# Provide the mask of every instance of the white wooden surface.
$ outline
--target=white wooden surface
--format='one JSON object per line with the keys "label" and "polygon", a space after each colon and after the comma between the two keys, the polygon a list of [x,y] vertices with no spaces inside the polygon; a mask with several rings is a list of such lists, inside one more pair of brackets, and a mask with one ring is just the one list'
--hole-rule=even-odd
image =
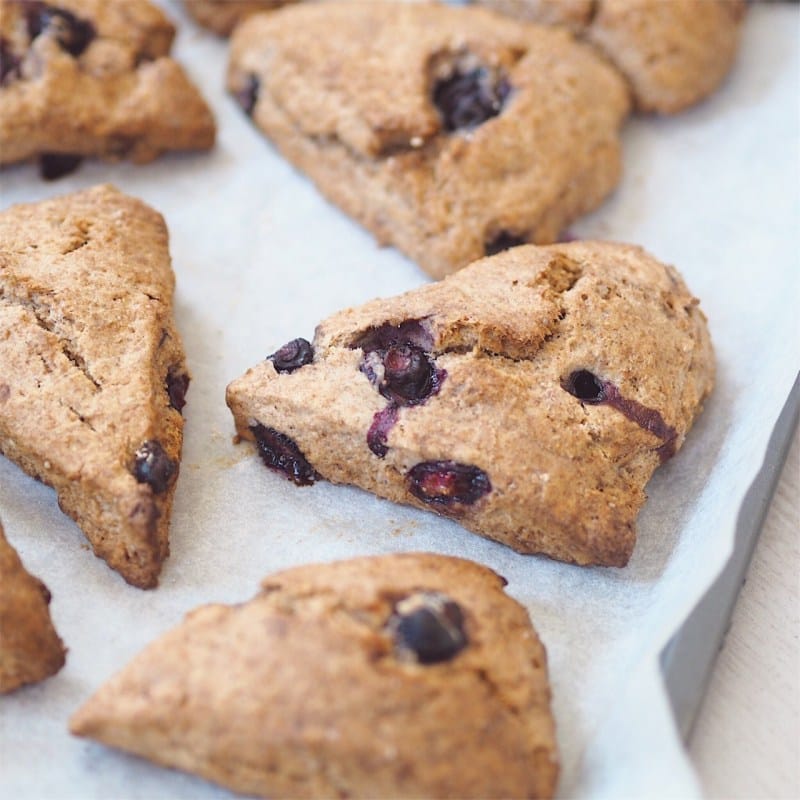
{"label": "white wooden surface", "polygon": [[714,671],[709,690],[699,715],[689,750],[708,798],[761,798],[800,799],[800,435],[796,434],[733,616],[732,624]]}

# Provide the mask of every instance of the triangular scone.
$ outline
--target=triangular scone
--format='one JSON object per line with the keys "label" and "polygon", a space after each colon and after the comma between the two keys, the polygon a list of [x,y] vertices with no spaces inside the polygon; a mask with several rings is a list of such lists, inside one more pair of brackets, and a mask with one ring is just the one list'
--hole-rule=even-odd
{"label": "triangular scone", "polygon": [[182,444],[182,408],[188,381],[182,345],[172,319],[173,275],[164,220],[157,212],[110,186],[101,186],[49,201],[15,206],[0,215],[0,451],[29,473],[56,488],[60,507],[78,522],[97,553],[132,584],[144,588],[155,586],[162,562],[168,554],[168,526]]}
{"label": "triangular scone", "polygon": [[679,448],[713,383],[713,356],[704,315],[676,271],[634,246],[584,241],[548,247],[522,246],[480,261],[441,282],[337,314],[318,326],[313,344],[295,339],[228,386],[227,397],[240,436],[257,441],[263,460],[301,485],[319,478],[353,484],[386,498],[452,516],[467,528],[527,553],[541,553],[580,564],[625,565],[634,546],[636,517],[645,499],[644,487],[656,467]]}
{"label": "triangular scone", "polygon": [[680,111],[704,98],[717,88],[731,68],[738,49],[746,7],[744,0],[477,0],[483,5],[528,22],[567,26],[579,36],[594,44],[625,77],[631,88],[638,110],[670,114]]}
{"label": "triangular scone", "polygon": [[312,178],[323,193],[371,231],[379,241],[395,245],[438,278],[481,257],[522,242],[551,243],[571,220],[596,207],[617,183],[620,172],[619,129],[630,107],[626,87],[619,75],[588,46],[575,42],[567,32],[518,23],[482,9],[423,3],[335,2],[294,5],[248,18],[234,31],[227,85],[253,119],[288,159]]}
{"label": "triangular scone", "polygon": [[51,2],[0,0],[0,165],[41,156],[44,177],[56,177],[74,167],[84,155],[115,160],[125,158],[145,163],[165,151],[207,149],[214,145],[215,127],[212,112],[180,66],[168,56],[175,30],[162,11],[147,0],[58,0]]}
{"label": "triangular scone", "polygon": [[49,611],[50,594],[44,583],[27,572],[14,549],[5,538],[3,527],[0,523],[0,693],[10,692],[22,686],[40,681],[58,672],[65,662],[65,648],[53,626]]}
{"label": "triangular scone", "polygon": [[505,581],[489,569],[469,561],[430,554],[411,553],[300,567],[269,576],[253,601],[233,606],[211,605],[193,611],[183,623],[152,644],[106,684],[71,718],[72,732],[199,775],[239,792],[273,798],[349,797],[547,798],[554,793],[558,766],[545,654],[524,608],[502,591]]}

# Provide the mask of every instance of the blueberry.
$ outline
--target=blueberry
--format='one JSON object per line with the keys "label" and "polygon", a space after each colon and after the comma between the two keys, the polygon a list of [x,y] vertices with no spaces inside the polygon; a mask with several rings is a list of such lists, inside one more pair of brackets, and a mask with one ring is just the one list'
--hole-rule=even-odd
{"label": "blueberry", "polygon": [[297,338],[284,345],[271,355],[267,357],[267,360],[271,360],[277,372],[282,373],[290,373],[312,362],[314,353],[312,345],[305,338]]}
{"label": "blueberry", "polygon": [[10,43],[3,37],[0,37],[0,85],[11,81],[20,76],[21,59],[13,53]]}
{"label": "blueberry", "polygon": [[484,250],[486,256],[491,256],[508,249],[528,243],[524,237],[502,230],[493,238],[485,243]]}
{"label": "blueberry", "polygon": [[384,458],[388,451],[387,441],[389,433],[398,419],[398,409],[396,405],[390,403],[387,407],[375,413],[373,421],[367,433],[367,443],[370,450],[380,458]]}
{"label": "blueberry", "polygon": [[139,483],[146,483],[151,487],[154,493],[159,494],[165,492],[176,475],[177,469],[176,463],[170,459],[159,442],[155,440],[148,440],[141,445],[135,454],[133,471],[133,475]]}
{"label": "blueberry", "polygon": [[469,130],[475,128],[487,120],[499,114],[507,97],[510,93],[510,86],[505,78],[496,76],[483,66],[465,72],[456,70],[451,76],[436,83],[433,90],[433,101],[442,117],[446,131]]}
{"label": "blueberry", "polygon": [[412,345],[396,345],[388,348],[382,356],[384,371],[383,379],[380,383],[379,390],[382,395],[400,405],[413,405],[421,403],[431,395],[436,387],[436,371],[433,362],[427,354]]}
{"label": "blueberry", "polygon": [[418,463],[407,473],[407,480],[410,493],[420,500],[427,503],[447,506],[455,504],[472,504],[491,491],[491,485],[487,474],[476,466],[444,460],[442,461],[429,461]]}
{"label": "blueberry", "polygon": [[190,381],[189,376],[183,372],[178,373],[170,371],[167,376],[166,385],[171,407],[180,413],[185,405],[185,397]]}
{"label": "blueberry", "polygon": [[295,442],[288,436],[272,428],[257,423],[249,428],[255,437],[261,457],[266,466],[272,469],[285,474],[288,479],[301,486],[313,484],[320,477],[307,460]]}
{"label": "blueberry", "polygon": [[562,388],[580,400],[584,403],[593,404],[598,404],[606,401],[606,387],[603,381],[602,381],[590,371],[584,369],[573,371],[562,383]]}
{"label": "blueberry", "polygon": [[41,155],[39,159],[40,173],[43,179],[50,181],[55,180],[70,174],[76,170],[83,160],[83,156],[72,154],[46,153]]}
{"label": "blueberry", "polygon": [[26,2],[26,18],[29,36],[34,39],[44,32],[52,34],[63,50],[76,57],[82,54],[96,35],[95,29],[91,22],[77,16],[69,10],[53,6],[40,2]]}
{"label": "blueberry", "polygon": [[260,85],[260,81],[255,74],[248,75],[242,88],[234,92],[234,97],[238,103],[248,116],[252,116],[253,111],[257,102]]}
{"label": "blueberry", "polygon": [[419,663],[427,665],[449,660],[469,644],[464,628],[464,617],[461,608],[455,601],[443,594],[436,592],[419,592],[404,599],[396,605],[394,614],[389,623],[389,627],[401,652],[406,651],[412,652]]}

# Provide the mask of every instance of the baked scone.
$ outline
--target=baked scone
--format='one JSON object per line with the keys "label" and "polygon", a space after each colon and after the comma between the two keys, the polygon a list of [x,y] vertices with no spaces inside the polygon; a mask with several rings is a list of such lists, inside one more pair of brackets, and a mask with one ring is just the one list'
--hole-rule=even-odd
{"label": "baked scone", "polygon": [[0,214],[0,451],[28,473],[57,489],[59,506],[77,522],[99,556],[131,583],[142,588],[155,586],[162,563],[168,554],[168,527],[182,444],[182,409],[189,380],[181,341],[172,319],[173,276],[168,249],[168,234],[162,217],[149,207],[109,186],[101,186],[44,202],[14,206]]}
{"label": "baked scone", "polygon": [[559,769],[544,650],[523,607],[503,592],[504,580],[486,567],[465,560],[429,554],[411,553],[305,566],[277,573],[264,580],[262,590],[252,601],[232,606],[210,605],[195,610],[179,625],[147,648],[104,686],[71,718],[70,731],[201,776],[242,793],[273,798],[351,797],[356,798],[545,798],[553,795]]}
{"label": "baked scone", "polygon": [[200,24],[221,36],[227,37],[241,20],[256,12],[274,9],[297,0],[183,0],[184,5],[193,18]]}
{"label": "baked scone", "polygon": [[380,242],[394,244],[435,277],[442,277],[485,255],[522,242],[552,243],[569,222],[598,205],[617,183],[620,172],[619,128],[628,111],[628,93],[620,76],[589,47],[575,42],[565,31],[521,24],[482,9],[420,3],[372,2],[333,2],[294,5],[246,19],[232,35],[228,87],[256,123],[292,163],[311,177],[323,193],[372,232]]}
{"label": "baked scone", "polygon": [[455,518],[465,527],[524,553],[541,553],[574,563],[625,566],[634,546],[636,517],[645,499],[644,487],[654,470],[679,448],[713,383],[714,362],[705,318],[677,272],[636,247],[602,242],[577,242],[546,247],[521,246],[482,260],[436,284],[335,314],[317,327],[313,343],[295,339],[228,386],[227,397],[239,436],[255,441],[265,463],[301,485],[320,479],[356,485],[380,496]]}
{"label": "baked scone", "polygon": [[112,160],[127,159],[140,163],[150,161],[164,151],[209,149],[213,144],[216,131],[212,112],[180,66],[168,56],[175,30],[168,18],[148,0],[58,0],[52,4],[33,0],[0,0],[0,165],[39,158],[43,176],[52,179],[73,170],[86,155]]}
{"label": "baked scone", "polygon": [[737,53],[746,6],[745,0],[476,0],[481,4],[526,21],[550,25],[565,25],[595,45],[620,71],[629,83],[639,110],[668,114],[680,111],[698,102],[713,92],[729,72]]}
{"label": "baked scone", "polygon": [[66,651],[52,623],[49,611],[50,593],[42,581],[27,572],[14,548],[8,543],[0,522],[0,693],[7,693],[25,685],[38,682],[58,672],[64,664]]}

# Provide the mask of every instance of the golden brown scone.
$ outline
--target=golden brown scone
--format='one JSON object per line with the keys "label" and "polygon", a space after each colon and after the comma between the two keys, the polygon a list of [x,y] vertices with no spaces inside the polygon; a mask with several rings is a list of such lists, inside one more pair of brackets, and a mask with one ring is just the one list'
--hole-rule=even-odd
{"label": "golden brown scone", "polygon": [[237,24],[245,18],[260,11],[271,10],[298,0],[183,0],[184,5],[193,18],[200,24],[221,36],[229,36]]}
{"label": "golden brown scone", "polygon": [[502,592],[504,581],[489,569],[469,561],[430,554],[411,553],[299,567],[269,576],[253,601],[233,606],[211,605],[194,610],[179,626],[151,645],[105,685],[71,718],[72,732],[202,776],[239,792],[271,798],[351,797],[356,798],[551,798],[559,772],[544,650],[523,607]]}
{"label": "golden brown scone", "polygon": [[189,380],[182,345],[172,318],[173,280],[166,227],[159,213],[110,186],[101,186],[48,201],[14,206],[0,214],[0,451],[29,473],[57,489],[59,506],[78,523],[99,556],[131,583],[142,588],[155,586],[162,562],[168,554],[168,527],[182,444],[183,419],[180,412]]}
{"label": "golden brown scone", "polygon": [[552,242],[573,219],[596,207],[615,186],[620,174],[619,128],[628,111],[628,95],[622,79],[591,48],[575,42],[567,32],[518,23],[481,9],[422,3],[334,2],[295,5],[246,19],[232,35],[228,85],[245,110],[291,162],[312,178],[322,192],[384,242],[395,245],[437,278],[516,242]]}
{"label": "golden brown scone", "polygon": [[0,693],[8,693],[22,686],[40,681],[58,672],[64,664],[66,651],[52,624],[48,607],[51,598],[50,593],[44,583],[27,572],[13,547],[8,543],[0,522]]}
{"label": "golden brown scone", "polygon": [[212,112],[180,66],[168,56],[175,28],[158,8],[146,0],[58,0],[57,5],[29,0],[0,0],[0,164],[9,164],[39,157],[44,178],[54,178],[73,170],[84,156],[98,156],[108,160],[128,159],[142,164],[168,150],[206,150],[214,144],[215,128]]}
{"label": "golden brown scone", "polygon": [[679,448],[713,383],[714,363],[705,318],[677,272],[636,247],[602,242],[578,242],[550,247],[522,246],[480,261],[441,282],[337,314],[318,325],[312,346],[303,339],[288,344],[229,385],[227,396],[239,436],[256,441],[264,462],[301,485],[324,479],[358,486],[383,497],[450,516],[472,531],[504,543],[523,553],[541,553],[577,564],[625,565],[634,547],[636,517],[645,499],[644,487],[656,467]]}
{"label": "golden brown scone", "polygon": [[629,81],[638,110],[669,114],[680,111],[698,102],[713,92],[730,70],[737,53],[746,6],[745,0],[476,0],[482,4],[523,20],[550,25],[565,25],[597,46]]}

